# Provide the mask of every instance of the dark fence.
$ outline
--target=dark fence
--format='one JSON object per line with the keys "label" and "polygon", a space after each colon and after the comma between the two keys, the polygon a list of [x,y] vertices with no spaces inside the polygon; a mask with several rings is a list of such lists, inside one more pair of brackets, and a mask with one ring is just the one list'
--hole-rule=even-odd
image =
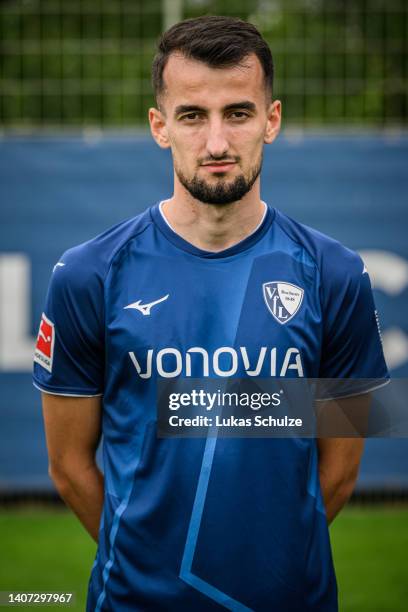
{"label": "dark fence", "polygon": [[291,125],[366,125],[388,127],[405,125],[408,113],[407,73],[408,69],[408,3],[401,0],[216,0],[0,0],[0,127],[29,129],[47,126],[137,126],[146,124],[147,110],[153,103],[150,75],[150,68],[157,38],[166,26],[178,19],[208,14],[237,16],[255,23],[271,46],[276,68],[274,95],[283,100],[285,121]]}

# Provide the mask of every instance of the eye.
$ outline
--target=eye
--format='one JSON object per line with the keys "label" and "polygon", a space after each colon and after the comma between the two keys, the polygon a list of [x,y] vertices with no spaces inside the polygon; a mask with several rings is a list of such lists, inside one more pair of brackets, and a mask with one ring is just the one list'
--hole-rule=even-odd
{"label": "eye", "polygon": [[249,116],[248,112],[244,111],[240,111],[238,110],[230,113],[229,117],[232,119],[237,120],[244,120],[248,118],[249,118]]}
{"label": "eye", "polygon": [[180,120],[188,122],[196,121],[197,120],[200,118],[200,114],[197,112],[190,112],[180,117]]}

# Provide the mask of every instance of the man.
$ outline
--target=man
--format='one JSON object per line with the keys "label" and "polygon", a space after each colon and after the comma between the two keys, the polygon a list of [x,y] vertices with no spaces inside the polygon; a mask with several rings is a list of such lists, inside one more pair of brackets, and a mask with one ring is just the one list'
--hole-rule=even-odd
{"label": "man", "polygon": [[[336,611],[337,595],[327,526],[352,494],[363,446],[361,439],[256,439],[212,437],[205,439],[157,438],[156,387],[159,379],[241,376],[349,378],[363,379],[357,390],[362,394],[371,389],[364,379],[379,379],[381,385],[388,377],[381,348],[368,276],[359,257],[333,240],[299,224],[263,203],[259,195],[263,145],[273,143],[280,129],[281,103],[272,98],[273,64],[269,48],[253,25],[225,17],[205,17],[176,24],[162,37],[152,70],[157,106],[148,112],[152,134],[159,147],[171,149],[174,166],[174,192],[171,198],[64,254],[53,274],[36,350],[34,382],[43,392],[43,405],[51,475],[60,493],[99,545],[88,590],[88,610],[139,611],[145,610],[206,611],[219,610]],[[104,475],[99,470],[94,459],[102,430]]]}

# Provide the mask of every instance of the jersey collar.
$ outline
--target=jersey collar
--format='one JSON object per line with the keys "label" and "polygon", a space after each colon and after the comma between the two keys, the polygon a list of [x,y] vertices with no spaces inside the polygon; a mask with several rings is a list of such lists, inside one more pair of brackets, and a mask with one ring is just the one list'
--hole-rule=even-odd
{"label": "jersey collar", "polygon": [[255,244],[262,238],[269,228],[275,216],[275,210],[266,204],[266,212],[263,219],[256,229],[252,233],[242,240],[228,248],[217,252],[203,250],[195,246],[187,241],[174,231],[164,218],[160,208],[161,201],[156,204],[150,208],[150,212],[152,219],[155,224],[170,242],[178,248],[200,257],[208,259],[218,259],[231,256],[246,250]]}

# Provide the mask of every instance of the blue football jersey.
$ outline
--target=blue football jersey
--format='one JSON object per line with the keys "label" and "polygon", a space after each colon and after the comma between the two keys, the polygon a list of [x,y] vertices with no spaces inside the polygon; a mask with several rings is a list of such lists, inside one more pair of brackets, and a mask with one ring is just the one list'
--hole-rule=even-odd
{"label": "blue football jersey", "polygon": [[360,256],[328,237],[294,221],[269,206],[261,223],[249,237],[220,252],[208,252],[191,245],[171,229],[157,204],[134,219],[123,222],[90,241],[67,251],[53,271],[35,352],[34,384],[46,393],[80,396],[103,395],[103,461],[105,496],[97,553],[89,584],[87,610],[94,611],[136,612],[245,610],[287,612],[331,612],[337,610],[337,591],[326,518],[319,482],[316,440],[302,438],[262,439],[210,437],[206,438],[162,438],[157,437],[156,388],[159,379],[237,376],[282,377],[388,379],[369,279]]}

